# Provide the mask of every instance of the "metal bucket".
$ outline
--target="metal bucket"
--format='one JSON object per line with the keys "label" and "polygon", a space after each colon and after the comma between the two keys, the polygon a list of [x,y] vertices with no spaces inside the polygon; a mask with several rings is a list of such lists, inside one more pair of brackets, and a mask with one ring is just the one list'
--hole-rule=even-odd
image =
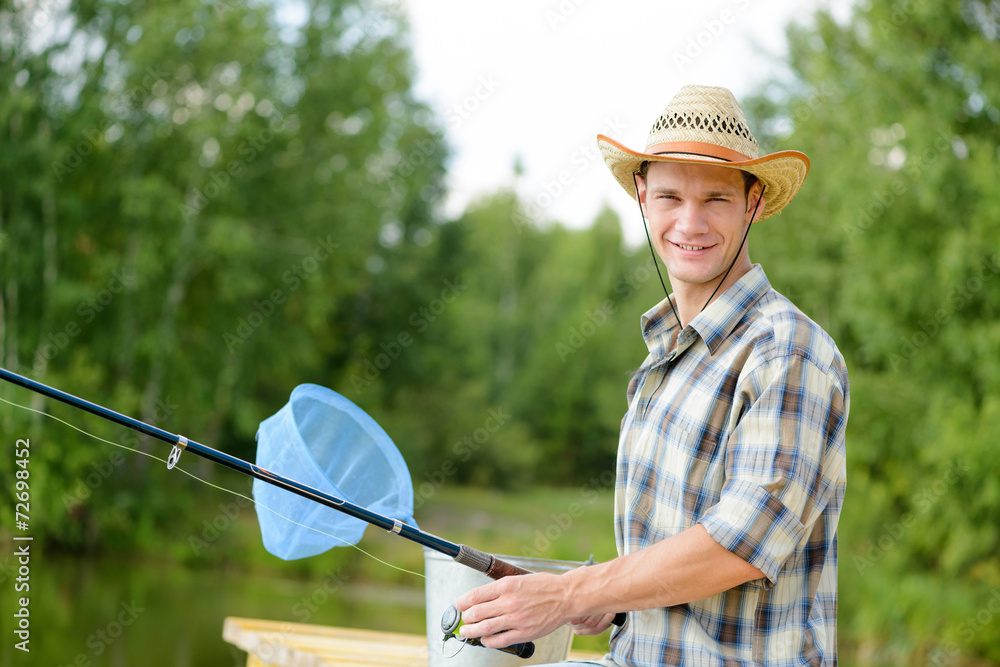
{"label": "metal bucket", "polygon": [[[484,574],[457,563],[447,556],[425,548],[424,553],[426,584],[426,622],[430,667],[518,667],[563,661],[567,658],[572,640],[572,630],[566,625],[551,634],[535,640],[535,650],[532,658],[524,659],[496,650],[473,646],[460,647],[454,639],[443,646],[441,624],[442,614],[459,596],[467,591],[493,581]],[[504,561],[531,571],[561,574],[585,564],[580,562],[550,560],[499,555]]]}

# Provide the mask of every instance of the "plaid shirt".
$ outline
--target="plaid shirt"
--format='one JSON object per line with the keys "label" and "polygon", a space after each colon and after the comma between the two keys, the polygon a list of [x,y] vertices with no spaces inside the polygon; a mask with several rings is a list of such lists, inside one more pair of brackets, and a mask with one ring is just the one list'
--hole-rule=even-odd
{"label": "plaid shirt", "polygon": [[844,360],[830,337],[787,299],[774,291],[759,264],[752,269],[680,331],[666,300],[642,316],[642,330],[650,353],[627,387],[629,407],[622,424],[618,458],[615,515],[616,541],[620,555],[630,554],[700,523],[719,544],[761,570],[765,576],[702,601],[629,613],[627,625],[614,631],[605,664],[709,666],[734,665],[836,665],[837,527],[846,485],[845,430],[849,406],[848,377]]}

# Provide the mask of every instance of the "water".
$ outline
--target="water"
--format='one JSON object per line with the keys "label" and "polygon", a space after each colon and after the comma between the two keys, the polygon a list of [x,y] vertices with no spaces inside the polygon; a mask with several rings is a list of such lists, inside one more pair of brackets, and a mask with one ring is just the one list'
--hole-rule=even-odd
{"label": "water", "polygon": [[18,608],[14,590],[16,561],[6,550],[0,557],[0,598],[3,610],[0,614],[0,665],[13,667],[23,665],[51,667],[147,666],[154,667],[241,667],[246,664],[246,654],[222,640],[223,620],[233,616],[424,634],[424,590],[420,588],[361,587],[344,580],[334,571],[307,581],[281,578],[271,574],[245,574],[212,570],[188,570],[173,565],[33,555],[30,577],[30,654],[13,648],[18,639],[13,633],[13,611]]}

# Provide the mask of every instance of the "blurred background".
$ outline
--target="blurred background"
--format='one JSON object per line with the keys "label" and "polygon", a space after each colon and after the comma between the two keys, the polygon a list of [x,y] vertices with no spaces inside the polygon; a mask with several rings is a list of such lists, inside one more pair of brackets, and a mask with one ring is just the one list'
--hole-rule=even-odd
{"label": "blurred background", "polygon": [[[672,3],[558,1],[485,8],[477,3],[357,0],[22,1],[0,4],[0,366],[252,461],[258,423],[281,408],[295,385],[309,381],[336,389],[365,409],[394,439],[411,469],[420,525],[445,538],[499,553],[576,560],[612,558],[613,463],[628,375],[645,357],[638,316],[663,297],[633,205],[608,175],[593,142],[600,131],[641,149],[651,121],[683,83],[726,85],[736,92],[765,151],[798,148],[813,160],[806,186],[781,216],[754,228],[750,258],[764,265],[773,285],[833,335],[850,366],[852,402],[848,434],[849,491],[840,525],[839,658],[844,665],[1000,665],[1000,220],[1000,3],[995,0],[760,3],[732,0],[681,10]],[[240,616],[423,633],[423,579],[393,567],[422,571],[421,549],[391,536],[368,534],[361,545],[391,567],[348,548],[288,564],[264,552],[250,502],[250,481],[188,455],[180,464],[213,487],[77,430],[165,459],[167,447],[3,383],[0,408],[0,586],[3,665],[241,665],[246,656],[221,640],[223,617]],[[14,650],[15,579],[15,479],[30,471],[32,653]],[[14,460],[17,439],[31,439],[28,467]]]}

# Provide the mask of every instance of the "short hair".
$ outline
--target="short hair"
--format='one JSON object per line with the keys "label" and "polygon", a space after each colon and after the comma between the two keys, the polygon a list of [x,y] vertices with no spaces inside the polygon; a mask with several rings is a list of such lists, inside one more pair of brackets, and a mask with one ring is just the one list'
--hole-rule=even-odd
{"label": "short hair", "polygon": [[[754,184],[758,182],[758,178],[754,175],[744,170],[739,170],[739,173],[743,176],[745,190],[744,194],[747,202],[749,198],[749,193]],[[640,166],[639,173],[645,182],[647,177],[648,167],[651,161],[643,161]]]}

